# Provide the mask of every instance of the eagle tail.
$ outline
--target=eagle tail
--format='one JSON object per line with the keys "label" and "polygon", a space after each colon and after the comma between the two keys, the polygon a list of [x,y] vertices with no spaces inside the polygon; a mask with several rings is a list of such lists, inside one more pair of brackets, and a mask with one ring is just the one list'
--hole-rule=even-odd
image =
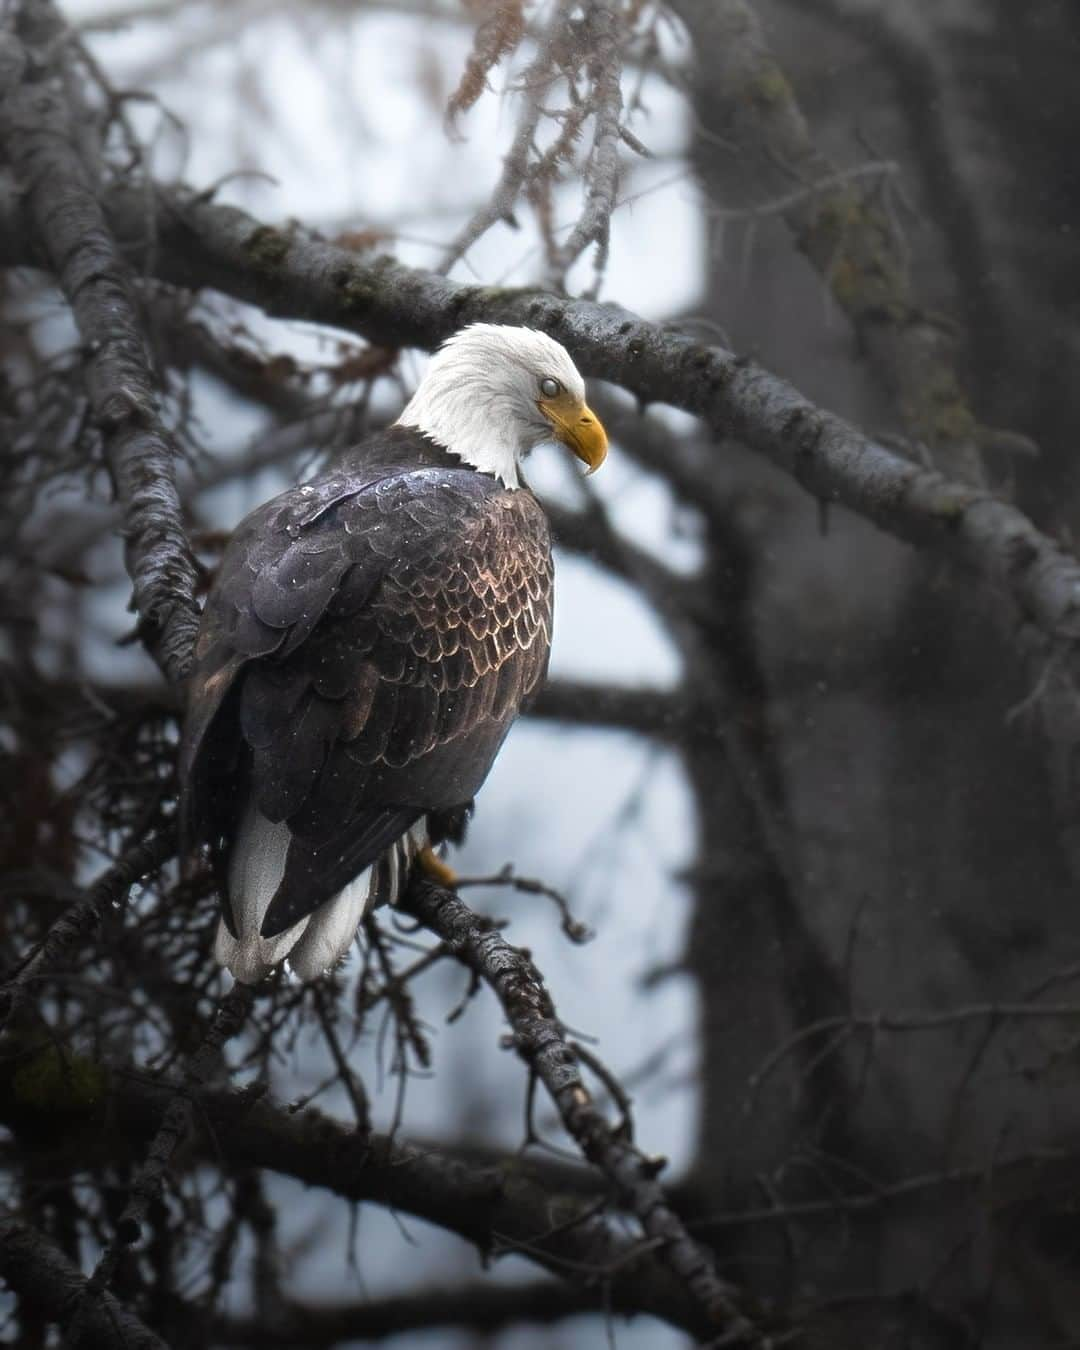
{"label": "eagle tail", "polygon": [[256,983],[285,958],[301,981],[315,980],[345,955],[365,914],[377,904],[395,904],[406,885],[413,860],[427,841],[426,823],[422,817],[371,864],[322,905],[284,931],[270,938],[261,936],[262,923],[283,876],[291,835],[287,824],[270,822],[251,800],[248,804],[230,856],[228,878],[229,904],[236,932],[235,937],[223,919],[219,923],[214,946],[214,958],[243,983]]}
{"label": "eagle tail", "polygon": [[352,881],[311,915],[307,928],[288,955],[289,964],[297,976],[305,982],[316,979],[345,955],[370,904],[374,865],[369,865]]}

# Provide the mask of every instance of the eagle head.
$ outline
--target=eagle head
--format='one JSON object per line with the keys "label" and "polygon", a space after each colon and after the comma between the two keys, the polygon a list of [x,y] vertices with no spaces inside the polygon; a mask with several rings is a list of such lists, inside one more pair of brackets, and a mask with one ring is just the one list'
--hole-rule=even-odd
{"label": "eagle head", "polygon": [[607,437],[599,420],[586,403],[584,381],[563,345],[543,333],[529,328],[478,323],[462,329],[447,340],[432,359],[421,382],[397,422],[414,428],[481,472],[492,474],[510,489],[520,485],[518,469],[521,459],[540,443],[554,440],[565,444],[593,472],[607,456]]}

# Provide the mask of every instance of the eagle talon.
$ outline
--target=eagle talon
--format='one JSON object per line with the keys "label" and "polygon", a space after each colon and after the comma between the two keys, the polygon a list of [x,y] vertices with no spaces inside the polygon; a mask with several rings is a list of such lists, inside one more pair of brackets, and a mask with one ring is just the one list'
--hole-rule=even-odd
{"label": "eagle talon", "polygon": [[428,878],[437,884],[447,888],[453,888],[457,886],[458,875],[453,868],[443,861],[430,844],[423,847],[417,855],[417,862]]}

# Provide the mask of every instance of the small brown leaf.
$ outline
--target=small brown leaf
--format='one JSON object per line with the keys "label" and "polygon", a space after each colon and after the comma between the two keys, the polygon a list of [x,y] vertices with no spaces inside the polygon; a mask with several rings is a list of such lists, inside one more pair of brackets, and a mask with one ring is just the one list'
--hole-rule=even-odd
{"label": "small brown leaf", "polygon": [[487,86],[487,78],[493,68],[520,45],[525,31],[524,0],[464,0],[465,8],[478,17],[479,23],[475,33],[473,47],[458,86],[448,102],[446,118],[451,128],[460,114],[469,110],[478,100]]}

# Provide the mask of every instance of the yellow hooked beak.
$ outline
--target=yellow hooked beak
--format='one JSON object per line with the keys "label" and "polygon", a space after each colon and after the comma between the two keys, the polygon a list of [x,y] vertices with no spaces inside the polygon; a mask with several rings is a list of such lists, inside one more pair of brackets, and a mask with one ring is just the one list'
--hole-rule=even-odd
{"label": "yellow hooked beak", "polygon": [[553,426],[555,439],[566,445],[587,467],[587,474],[593,473],[605,461],[608,445],[606,433],[598,418],[587,405],[568,394],[561,394],[555,398],[539,400],[538,407]]}

